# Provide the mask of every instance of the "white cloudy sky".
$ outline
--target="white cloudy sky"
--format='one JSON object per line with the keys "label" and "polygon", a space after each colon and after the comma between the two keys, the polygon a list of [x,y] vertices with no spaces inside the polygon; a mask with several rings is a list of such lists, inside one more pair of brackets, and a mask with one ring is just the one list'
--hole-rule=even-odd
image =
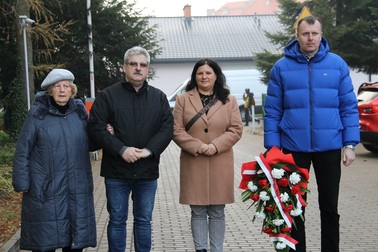
{"label": "white cloudy sky", "polygon": [[226,3],[229,2],[244,1],[242,0],[136,0],[136,6],[141,9],[146,9],[142,12],[147,15],[153,15],[159,17],[172,17],[183,16],[183,7],[187,4],[191,5],[191,12],[192,16],[207,16],[207,9],[218,9]]}

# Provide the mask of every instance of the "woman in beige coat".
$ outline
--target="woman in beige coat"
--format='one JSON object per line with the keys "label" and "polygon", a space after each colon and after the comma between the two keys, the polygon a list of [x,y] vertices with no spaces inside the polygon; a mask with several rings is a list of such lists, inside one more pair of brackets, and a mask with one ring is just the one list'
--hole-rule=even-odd
{"label": "woman in beige coat", "polygon": [[[196,251],[207,251],[208,243],[208,237],[210,237],[210,252],[223,251],[223,245],[225,228],[224,205],[234,202],[234,162],[232,146],[241,138],[243,127],[237,102],[235,97],[230,95],[230,91],[227,87],[225,77],[217,63],[210,59],[205,58],[199,60],[195,65],[191,75],[191,79],[186,88],[187,92],[177,97],[174,110],[174,140],[181,149],[180,162],[180,203],[191,205],[191,228]],[[205,112],[188,128],[187,124],[200,110],[207,106],[211,107]]]}

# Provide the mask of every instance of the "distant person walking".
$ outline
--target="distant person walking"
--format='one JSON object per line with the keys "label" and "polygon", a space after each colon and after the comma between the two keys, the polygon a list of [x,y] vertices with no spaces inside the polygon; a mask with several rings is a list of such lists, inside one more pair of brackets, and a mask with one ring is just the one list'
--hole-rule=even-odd
{"label": "distant person walking", "polygon": [[105,181],[107,204],[107,209],[109,213],[109,220],[107,228],[108,246],[109,252],[124,252],[126,248],[126,222],[128,218],[129,202],[130,194],[133,203],[132,207],[133,219],[134,242],[135,252],[146,252],[151,251],[152,217],[159,174],[159,168],[160,156],[172,139],[173,127],[173,118],[166,95],[160,90],[148,84],[146,80],[149,72],[150,56],[146,49],[136,46],[127,50],[124,56],[123,70],[125,74],[125,79],[105,89],[98,94],[90,113],[89,128],[89,134],[90,140],[103,149],[103,156],[101,164],[101,176],[105,177]]}
{"label": "distant person walking", "polygon": [[235,97],[230,95],[230,91],[227,87],[225,77],[217,63],[209,58],[198,60],[193,69],[190,81],[185,88],[187,92],[177,96],[174,111],[174,140],[181,149],[180,162],[180,203],[190,205],[191,211],[191,227],[194,244],[197,252],[205,252],[208,248],[208,238],[210,238],[210,252],[222,252],[225,232],[225,204],[234,203],[234,169],[233,146],[241,137],[243,129],[238,105]]}
{"label": "distant person walking", "polygon": [[89,152],[87,133],[87,113],[83,102],[79,99],[74,99],[78,89],[74,83],[74,75],[66,69],[54,69],[49,73],[41,84],[41,88],[47,91],[37,92],[35,99],[35,103],[31,108],[21,130],[17,143],[13,166],[13,185],[16,191],[23,192],[22,207],[20,248],[24,250],[31,250],[35,252],[49,252],[61,248],[66,252],[78,252],[87,247],[96,247],[96,225],[93,195],[93,182]]}
{"label": "distant person walking", "polygon": [[[283,153],[291,153],[298,166],[309,169],[312,164],[316,176],[321,223],[321,252],[339,252],[339,219],[338,206],[339,188],[341,173],[341,160],[345,166],[349,166],[355,159],[354,148],[360,141],[359,124],[359,117],[357,107],[357,102],[347,64],[340,56],[330,52],[327,40],[322,37],[322,26],[319,20],[312,16],[301,19],[298,24],[297,38],[285,47],[285,55],[273,67],[270,74],[270,78],[265,106],[264,129],[264,145],[268,150],[274,146],[283,149]],[[292,229],[291,235],[299,242],[296,247],[296,252],[306,252],[305,222],[297,216],[295,220],[296,228]]]}
{"label": "distant person walking", "polygon": [[250,115],[252,111],[252,106],[254,106],[255,105],[254,94],[250,92],[250,89],[246,87],[245,92],[243,95],[243,99],[245,103],[244,102],[245,118],[245,122],[244,126],[249,126],[249,121],[251,120],[251,116]]}

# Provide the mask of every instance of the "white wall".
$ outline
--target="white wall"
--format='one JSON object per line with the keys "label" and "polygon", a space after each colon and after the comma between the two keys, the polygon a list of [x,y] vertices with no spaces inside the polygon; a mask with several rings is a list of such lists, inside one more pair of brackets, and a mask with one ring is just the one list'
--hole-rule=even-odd
{"label": "white wall", "polygon": [[[158,88],[162,90],[167,96],[171,94],[180,84],[190,77],[192,70],[194,66],[195,62],[185,62],[181,63],[180,62],[176,63],[152,63],[152,67],[154,68],[156,74],[155,75],[154,80],[150,80],[149,84]],[[256,65],[252,61],[244,62],[236,61],[218,62],[222,69],[223,70],[251,69],[256,69]],[[361,84],[365,82],[369,82],[369,75],[350,69],[350,73],[353,83],[355,92],[357,93],[358,88]],[[378,75],[371,75],[371,82],[378,82]]]}
{"label": "white wall", "polygon": [[370,76],[371,80],[369,79],[369,75],[368,75],[364,73],[358,72],[352,69],[350,70],[350,74],[353,84],[355,93],[357,93],[359,87],[362,83],[367,82],[378,82],[378,75],[372,75]]}
{"label": "white wall", "polygon": [[[171,63],[152,63],[152,67],[155,71],[155,75],[154,79],[149,81],[149,84],[162,90],[166,95],[170,95],[175,89],[191,75],[195,62]],[[229,61],[225,62],[217,61],[222,69],[223,70],[248,69],[256,69],[256,67],[252,61],[239,62],[241,61]]]}
{"label": "white wall", "polygon": [[164,63],[156,64],[152,63],[152,66],[155,71],[155,75],[154,79],[149,81],[149,84],[162,90],[166,95],[170,95],[178,86],[190,76],[194,63]]}

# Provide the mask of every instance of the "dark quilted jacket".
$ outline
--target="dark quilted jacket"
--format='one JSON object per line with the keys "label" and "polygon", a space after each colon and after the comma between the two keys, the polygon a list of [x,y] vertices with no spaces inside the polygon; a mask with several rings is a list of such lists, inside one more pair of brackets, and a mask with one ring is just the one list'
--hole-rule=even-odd
{"label": "dark quilted jacket", "polygon": [[87,116],[84,105],[80,100],[70,100],[66,114],[62,114],[50,104],[49,96],[43,92],[36,94],[35,104],[31,109],[20,133],[17,143],[13,169],[13,184],[15,191],[28,191],[23,194],[21,230],[21,249],[30,250],[52,250],[64,247],[80,248],[96,246],[96,228],[93,198],[93,184],[91,166],[88,150],[88,140],[86,131],[87,123]]}

